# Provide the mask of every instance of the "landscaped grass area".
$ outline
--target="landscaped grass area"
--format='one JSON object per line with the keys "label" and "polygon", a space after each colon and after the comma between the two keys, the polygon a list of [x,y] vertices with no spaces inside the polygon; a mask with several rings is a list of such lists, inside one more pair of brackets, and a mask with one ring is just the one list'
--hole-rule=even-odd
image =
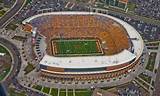
{"label": "landscaped grass area", "polygon": [[2,46],[0,44],[0,53],[4,53],[9,54],[8,50],[7,50]]}
{"label": "landscaped grass area", "polygon": [[27,0],[26,3],[31,3],[33,1],[31,0]]}
{"label": "landscaped grass area", "polygon": [[146,68],[148,70],[153,72],[155,63],[155,61],[157,53],[155,52],[151,52],[149,58]]}
{"label": "landscaped grass area", "polygon": [[15,30],[18,26],[16,24],[12,23],[10,23],[10,24],[6,26],[6,30]]}
{"label": "landscaped grass area", "polygon": [[10,70],[10,68],[6,68],[1,74],[0,72],[0,81],[4,79],[9,72]]}
{"label": "landscaped grass area", "polygon": [[79,89],[76,89],[75,94],[77,96],[91,96],[92,95],[92,91],[87,89],[81,89],[83,90]]}
{"label": "landscaped grass area", "polygon": [[31,4],[32,0],[26,0],[26,2],[24,6],[28,6],[26,5]]}
{"label": "landscaped grass area", "polygon": [[28,64],[24,70],[25,72],[25,74],[27,74],[36,68],[32,65],[34,64],[28,63]]}
{"label": "landscaped grass area", "polygon": [[128,10],[130,11],[134,11],[136,6],[136,4],[132,3],[129,2],[127,5]]}
{"label": "landscaped grass area", "polygon": [[41,91],[42,87],[43,86],[37,85],[33,85],[32,88],[36,89],[40,91]]}
{"label": "landscaped grass area", "polygon": [[22,41],[26,40],[26,37],[19,36],[15,36],[11,39],[19,40],[17,41]]}
{"label": "landscaped grass area", "polygon": [[0,10],[0,17],[4,15],[6,11],[2,10]]}
{"label": "landscaped grass area", "polygon": [[73,96],[73,89],[68,89],[68,96]]}
{"label": "landscaped grass area", "polygon": [[64,89],[60,89],[60,96],[66,96],[66,90]]}
{"label": "landscaped grass area", "polygon": [[0,0],[0,3],[3,3],[3,0]]}
{"label": "landscaped grass area", "polygon": [[86,3],[90,0],[77,0],[75,1],[80,2]]}
{"label": "landscaped grass area", "polygon": [[48,87],[43,87],[43,90],[41,90],[45,93],[49,94],[50,90],[50,88]]}
{"label": "landscaped grass area", "polygon": [[58,89],[52,88],[51,91],[50,95],[55,96],[57,96],[58,93]]}
{"label": "landscaped grass area", "polygon": [[138,76],[141,78],[145,81],[150,84],[151,80],[151,77],[145,74],[142,73]]}
{"label": "landscaped grass area", "polygon": [[14,88],[10,88],[9,91],[9,96],[27,96],[25,92],[21,91],[23,92],[16,91]]}
{"label": "landscaped grass area", "polygon": [[[6,63],[6,62],[0,62],[1,63],[3,64],[1,64],[0,77],[0,81],[4,79],[7,75],[9,72],[11,68],[11,66],[10,62]],[[0,53],[6,53],[5,57],[6,56],[9,56],[9,58],[7,58],[7,61],[10,61],[11,59],[10,55],[7,49],[6,49],[2,46],[0,44]],[[5,59],[5,61],[6,61],[6,60]]]}
{"label": "landscaped grass area", "polygon": [[68,90],[64,89],[59,89],[59,90],[56,88],[52,88],[46,87],[39,85],[34,85],[31,87],[42,92],[43,93],[45,93],[51,96],[57,96],[58,94],[58,90],[59,92],[59,96],[67,96],[65,95],[70,96],[74,96],[75,93],[75,96],[91,96],[92,95],[92,91],[88,89],[76,89],[74,90],[76,91],[72,91],[75,89],[67,89]]}
{"label": "landscaped grass area", "polygon": [[54,51],[52,52],[55,52],[55,55],[60,56],[70,56],[85,55],[86,55],[98,54],[96,55],[101,54],[103,53],[101,52],[99,44],[96,43],[98,43],[97,40],[93,39],[88,40],[90,39],[83,40],[85,39],[72,39],[70,40],[53,40],[52,43],[52,47]]}

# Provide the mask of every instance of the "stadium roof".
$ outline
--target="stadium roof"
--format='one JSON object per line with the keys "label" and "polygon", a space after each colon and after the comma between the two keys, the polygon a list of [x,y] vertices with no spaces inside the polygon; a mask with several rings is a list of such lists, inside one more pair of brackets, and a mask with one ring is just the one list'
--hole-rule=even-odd
{"label": "stadium roof", "polygon": [[55,57],[47,55],[44,56],[40,63],[41,64],[54,67],[69,68],[92,68],[103,67],[117,65],[125,63],[130,61],[134,59],[136,56],[127,50],[124,50],[120,53],[115,55],[109,56],[94,56],[88,57],[90,56],[84,57]]}
{"label": "stadium roof", "polygon": [[111,66],[126,63],[134,59],[134,58],[138,59],[141,55],[142,54],[144,45],[143,46],[143,41],[140,35],[139,34],[132,26],[125,22],[119,19],[109,15],[97,13],[87,12],[54,12],[50,13],[46,13],[38,15],[37,15],[34,17],[29,18],[24,21],[23,23],[28,22],[33,19],[37,17],[46,15],[55,14],[55,15],[58,14],[68,15],[77,14],[86,14],[90,15],[93,14],[98,15],[105,16],[114,20],[123,26],[126,30],[129,36],[129,38],[137,38],[132,40],[134,52],[132,53],[129,51],[124,49],[123,51],[117,54],[109,56],[99,56],[81,57],[58,57],[50,56],[46,54],[40,62],[40,64],[41,64],[54,67],[69,68],[87,68],[104,67]]}

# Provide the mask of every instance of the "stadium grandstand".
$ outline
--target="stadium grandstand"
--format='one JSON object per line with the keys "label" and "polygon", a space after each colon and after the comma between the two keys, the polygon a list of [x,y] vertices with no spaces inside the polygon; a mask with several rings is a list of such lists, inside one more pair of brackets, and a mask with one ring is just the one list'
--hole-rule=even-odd
{"label": "stadium grandstand", "polygon": [[47,78],[55,81],[55,86],[59,86],[59,84],[65,87],[68,85],[68,87],[86,88],[90,88],[92,86],[102,87],[105,86],[111,86],[118,85],[133,79],[136,76],[130,76],[130,74],[138,72],[137,70],[141,64],[142,55],[144,47],[142,38],[136,30],[131,26],[125,22],[121,20],[111,16],[104,14],[88,12],[53,12],[49,13],[45,13],[36,15],[29,18],[23,21],[22,30],[26,31],[30,30],[32,34],[37,34],[33,37],[36,41],[35,44],[31,44],[39,61],[39,65],[38,69],[39,71],[39,75],[43,78]]}

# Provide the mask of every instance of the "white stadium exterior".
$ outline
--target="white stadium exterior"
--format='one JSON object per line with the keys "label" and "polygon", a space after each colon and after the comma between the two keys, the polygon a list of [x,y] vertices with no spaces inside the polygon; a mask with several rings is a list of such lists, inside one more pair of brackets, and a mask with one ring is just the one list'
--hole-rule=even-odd
{"label": "white stadium exterior", "polygon": [[[39,45],[40,47],[41,56],[38,56],[37,51],[35,51],[36,54],[40,61],[39,64],[40,75],[45,78],[47,78],[55,82],[54,87],[58,87],[67,88],[65,87],[74,88],[81,88],[100,87],[113,86],[122,84],[132,80],[142,71],[139,70],[142,64],[141,62],[143,58],[144,51],[144,44],[142,39],[139,33],[132,26],[125,22],[119,19],[109,15],[105,14],[89,12],[52,12],[50,13],[45,13],[36,15],[29,18],[23,21],[23,24],[29,23],[33,21],[34,21],[34,19],[43,17],[48,16],[53,16],[53,17],[57,15],[70,16],[68,15],[75,16],[81,15],[96,16],[101,16],[107,18],[108,18],[119,24],[124,28],[128,35],[127,39],[128,38],[132,45],[128,49],[124,49],[121,51],[117,53],[112,55],[92,56],[88,56],[66,57],[58,57],[47,54],[46,49],[47,51],[46,45],[47,47],[45,40],[47,37],[40,33],[37,26],[36,25],[37,30],[37,34],[42,38]],[[30,24],[34,27],[34,22]]]}

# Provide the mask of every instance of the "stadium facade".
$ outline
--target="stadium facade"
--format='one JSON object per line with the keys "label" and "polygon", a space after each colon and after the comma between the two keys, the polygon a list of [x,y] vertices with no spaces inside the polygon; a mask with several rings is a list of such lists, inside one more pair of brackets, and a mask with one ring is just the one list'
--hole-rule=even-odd
{"label": "stadium facade", "polygon": [[36,15],[29,18],[23,21],[23,30],[28,31],[32,33],[32,44],[35,54],[39,61],[39,75],[44,78],[48,79],[56,83],[52,86],[57,87],[67,88],[65,87],[74,88],[84,88],[99,87],[114,86],[128,82],[135,78],[140,72],[140,68],[142,64],[143,57],[145,53],[144,48],[143,40],[139,34],[132,26],[125,22],[119,19],[109,15],[105,14],[96,13],[88,12],[53,12],[49,13],[45,13]]}

